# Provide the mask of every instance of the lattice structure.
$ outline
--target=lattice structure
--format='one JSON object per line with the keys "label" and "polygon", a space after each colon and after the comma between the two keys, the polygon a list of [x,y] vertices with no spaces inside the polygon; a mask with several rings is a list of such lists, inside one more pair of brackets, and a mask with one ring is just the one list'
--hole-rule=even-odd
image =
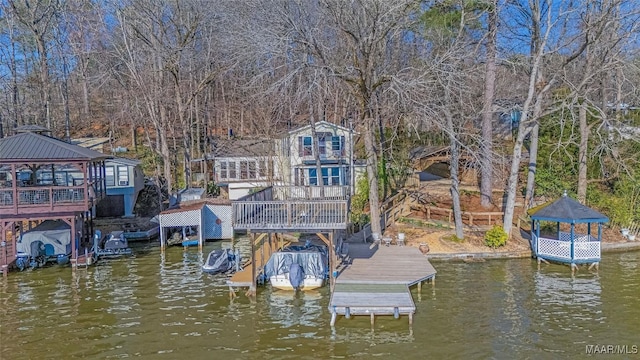
{"label": "lattice structure", "polygon": [[571,248],[570,233],[561,232],[559,235],[560,240],[544,238],[533,238],[537,240],[537,256],[561,261],[565,260],[570,263],[575,260],[582,261],[599,261],[601,254],[601,244],[597,239],[590,235],[574,234],[573,255],[573,259],[571,256]]}
{"label": "lattice structure", "polygon": [[601,243],[597,241],[591,241],[587,242],[576,242],[574,245],[574,259],[588,260],[595,259],[600,259],[601,255]]}
{"label": "lattice structure", "polygon": [[537,255],[543,258],[549,257],[550,258],[571,260],[571,255],[570,242],[566,241],[550,239],[546,238],[538,238],[538,248]]}

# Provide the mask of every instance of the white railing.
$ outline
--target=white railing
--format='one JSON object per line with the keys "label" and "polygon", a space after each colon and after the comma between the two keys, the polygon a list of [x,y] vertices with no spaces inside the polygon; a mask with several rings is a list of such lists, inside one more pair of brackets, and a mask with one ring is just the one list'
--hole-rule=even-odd
{"label": "white railing", "polygon": [[12,188],[7,190],[0,190],[0,206],[12,206],[13,204],[13,192]]}
{"label": "white railing", "polygon": [[[556,259],[569,261],[574,260],[579,260],[600,259],[601,255],[601,243],[591,236],[587,235],[574,234],[573,253],[573,259],[571,256],[571,247],[570,234],[561,232],[558,236],[562,239],[560,240],[539,237],[538,239],[534,234],[534,240],[537,247],[536,252],[538,256],[543,258],[547,257]],[[561,240],[566,238],[568,240]]]}
{"label": "white railing", "polygon": [[[586,235],[582,234],[574,233],[574,241],[577,242],[597,241],[597,239],[590,235]],[[571,233],[565,232],[559,232],[559,239],[563,241],[571,241]]]}
{"label": "white railing", "polygon": [[343,200],[348,199],[349,187],[343,186],[273,186],[274,195],[273,193],[275,199],[285,200],[304,199]]}
{"label": "white railing", "polygon": [[271,201],[249,202],[233,202],[233,228],[238,229],[346,229],[348,220],[347,213],[347,201],[343,200],[316,200],[314,201]]}
{"label": "white railing", "polygon": [[562,260],[571,260],[571,253],[570,242],[566,241],[545,238],[539,237],[541,238],[537,238],[537,255],[540,257],[545,258],[545,256],[554,258]]}

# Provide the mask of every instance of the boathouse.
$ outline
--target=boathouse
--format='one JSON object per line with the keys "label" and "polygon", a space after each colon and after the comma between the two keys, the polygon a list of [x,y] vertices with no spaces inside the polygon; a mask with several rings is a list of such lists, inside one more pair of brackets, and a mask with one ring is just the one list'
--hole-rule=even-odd
{"label": "boathouse", "polygon": [[21,235],[45,220],[62,220],[69,225],[72,236],[69,256],[73,265],[77,263],[82,254],[90,245],[93,229],[93,212],[95,204],[106,195],[104,163],[110,156],[31,131],[21,132],[15,135],[0,139],[0,268],[4,274],[17,258],[17,241]]}
{"label": "boathouse", "polygon": [[271,253],[283,247],[283,241],[277,242],[278,234],[289,233],[308,233],[315,234],[322,240],[329,250],[329,263],[330,285],[333,289],[337,261],[335,249],[336,231],[346,230],[348,222],[348,188],[343,186],[307,187],[290,186],[292,187],[270,187],[244,197],[232,202],[232,221],[234,230],[247,231],[251,234],[252,256],[252,263],[242,271],[235,274],[228,282],[231,289],[235,287],[249,287],[249,294],[255,294],[257,283],[257,279]]}
{"label": "boathouse", "polygon": [[202,248],[206,240],[229,239],[233,237],[233,232],[231,214],[231,202],[226,199],[207,199],[184,202],[175,208],[166,210],[159,214],[160,240],[162,249],[166,246],[168,238],[173,233],[178,232],[178,236],[187,236],[187,232],[183,232],[183,228],[188,228],[194,231],[198,242],[199,248]]}
{"label": "boathouse", "polygon": [[[538,262],[551,260],[562,263],[570,264],[574,271],[576,264],[587,263],[597,267],[601,258],[602,224],[610,221],[606,216],[586,206],[569,197],[565,191],[562,197],[553,202],[548,203],[539,208],[535,209],[531,216],[532,225],[531,230],[532,247]],[[555,230],[550,233],[542,233],[542,222],[550,222],[555,225]],[[586,233],[579,233],[575,228],[579,225],[586,227]],[[570,225],[569,231],[561,231],[561,223]],[[597,235],[593,236],[592,224],[597,226]]]}

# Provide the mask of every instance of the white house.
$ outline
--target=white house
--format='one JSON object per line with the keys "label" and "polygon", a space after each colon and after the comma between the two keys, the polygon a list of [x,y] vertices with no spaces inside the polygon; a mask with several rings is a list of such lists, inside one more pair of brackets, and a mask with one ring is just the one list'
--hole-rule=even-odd
{"label": "white house", "polygon": [[[301,186],[349,186],[353,181],[350,164],[354,162],[352,149],[353,139],[353,132],[348,128],[327,122],[322,121],[315,123],[315,139],[312,135],[312,126],[308,125],[289,131],[285,136],[277,142],[278,153],[282,160],[283,168],[283,179],[288,185]],[[317,148],[320,165],[320,175],[318,170],[315,152]]]}
{"label": "white house", "polygon": [[[255,190],[273,185],[288,186],[317,186],[350,187],[364,170],[364,166],[356,163],[352,152],[353,132],[348,128],[325,121],[315,123],[315,138],[310,124],[288,131],[280,139],[270,140],[260,139],[256,140],[234,139],[214,141],[212,157],[214,161],[214,177],[216,184],[228,194],[229,199],[234,200],[246,195]],[[319,172],[315,152],[317,146],[320,165]]]}

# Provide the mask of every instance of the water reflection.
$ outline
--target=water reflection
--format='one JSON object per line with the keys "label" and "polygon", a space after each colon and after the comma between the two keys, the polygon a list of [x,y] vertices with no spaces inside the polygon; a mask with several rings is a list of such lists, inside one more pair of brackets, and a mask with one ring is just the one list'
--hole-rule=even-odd
{"label": "water reflection", "polygon": [[[282,327],[287,328],[297,325],[317,328],[319,326],[318,319],[323,316],[323,309],[320,303],[323,297],[321,291],[285,291],[281,290],[267,289],[270,307],[269,308],[270,317],[274,323]],[[292,337],[305,337],[305,334],[293,334]]]}

